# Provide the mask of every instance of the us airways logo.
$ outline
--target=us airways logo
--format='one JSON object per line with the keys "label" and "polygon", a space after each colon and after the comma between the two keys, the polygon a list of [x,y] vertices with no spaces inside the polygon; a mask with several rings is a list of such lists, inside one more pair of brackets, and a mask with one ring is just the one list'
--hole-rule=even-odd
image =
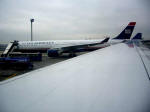
{"label": "us airways logo", "polygon": [[131,34],[131,30],[130,29],[126,29],[125,32],[125,34]]}

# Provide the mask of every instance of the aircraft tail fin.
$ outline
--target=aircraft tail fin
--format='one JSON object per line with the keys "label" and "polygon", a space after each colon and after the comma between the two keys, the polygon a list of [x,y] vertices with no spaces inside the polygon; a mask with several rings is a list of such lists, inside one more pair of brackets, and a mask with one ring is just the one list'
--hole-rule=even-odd
{"label": "aircraft tail fin", "polygon": [[132,40],[137,39],[142,40],[142,33],[137,33],[132,39]]}
{"label": "aircraft tail fin", "polygon": [[131,36],[133,31],[136,24],[136,22],[130,22],[127,26],[117,37],[113,38],[114,39],[130,39]]}

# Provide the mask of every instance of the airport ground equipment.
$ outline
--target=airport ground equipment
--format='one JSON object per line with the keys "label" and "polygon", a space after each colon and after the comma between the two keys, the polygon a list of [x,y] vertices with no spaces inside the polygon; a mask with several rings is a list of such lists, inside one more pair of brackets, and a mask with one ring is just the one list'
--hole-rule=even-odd
{"label": "airport ground equipment", "polygon": [[33,69],[33,65],[30,60],[30,59],[26,57],[27,58],[20,58],[22,57],[18,58],[20,57],[16,58],[5,57],[1,57],[0,60],[0,68],[4,69],[8,69],[11,68],[19,70],[26,69]]}
{"label": "airport ground equipment", "polygon": [[17,69],[32,69],[33,67],[33,65],[30,60],[29,57],[9,57],[9,54],[12,53],[15,48],[18,44],[18,41],[12,41],[14,42],[10,42],[7,46],[3,53],[2,54],[0,60],[0,68],[6,69],[10,68]]}
{"label": "airport ground equipment", "polygon": [[15,41],[9,43],[4,51],[1,56],[2,57],[8,57],[10,52],[12,52],[17,45],[18,45],[18,41],[15,40]]}
{"label": "airport ground equipment", "polygon": [[42,61],[42,53],[38,52],[40,53],[24,53],[16,52],[12,52],[14,53],[10,53],[9,56],[10,57],[20,57],[24,58],[25,57],[29,58],[30,61]]}

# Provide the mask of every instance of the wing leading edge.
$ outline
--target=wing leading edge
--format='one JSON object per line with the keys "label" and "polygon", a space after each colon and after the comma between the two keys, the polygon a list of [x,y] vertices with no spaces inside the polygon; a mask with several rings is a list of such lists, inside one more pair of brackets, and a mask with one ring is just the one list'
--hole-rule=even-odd
{"label": "wing leading edge", "polygon": [[[10,80],[2,82],[0,85],[0,111],[5,112],[9,112],[24,111],[31,112],[35,111],[40,112],[40,111],[49,112],[49,111],[56,112],[63,112],[61,111],[70,112],[85,112],[90,111],[95,112],[99,111],[108,112],[146,112],[150,111],[150,106],[149,108],[150,100],[150,83],[147,77],[146,72],[140,57],[137,51],[138,50],[142,51],[133,46],[129,46],[122,43],[102,49],[83,55],[70,59],[60,63],[27,73],[19,77],[14,78]],[[149,66],[148,62],[146,66]]]}
{"label": "wing leading edge", "polygon": [[74,53],[79,52],[85,52],[86,51],[86,47],[91,46],[97,45],[101,45],[108,42],[109,38],[106,38],[102,40],[97,42],[84,43],[80,44],[82,43],[78,43],[71,45],[66,45],[62,46],[61,44],[61,47],[57,47],[52,49],[47,50],[48,56],[51,57],[56,57],[62,55],[64,53],[71,53],[69,54],[73,56],[73,57],[77,55]]}

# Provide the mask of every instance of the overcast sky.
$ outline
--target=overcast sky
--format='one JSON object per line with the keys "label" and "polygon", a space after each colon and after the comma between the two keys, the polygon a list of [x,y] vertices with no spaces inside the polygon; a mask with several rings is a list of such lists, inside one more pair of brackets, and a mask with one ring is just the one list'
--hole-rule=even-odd
{"label": "overcast sky", "polygon": [[114,37],[123,30],[130,21],[136,21],[137,23],[133,35],[139,32],[143,33],[143,37],[146,39],[150,39],[150,24],[149,20],[150,20],[149,8],[150,4],[149,0],[0,0],[0,41],[6,42],[16,40],[30,40],[30,18],[34,18],[36,20],[33,24],[33,36],[34,40],[43,40],[66,39],[94,39],[103,38],[106,36]]}

